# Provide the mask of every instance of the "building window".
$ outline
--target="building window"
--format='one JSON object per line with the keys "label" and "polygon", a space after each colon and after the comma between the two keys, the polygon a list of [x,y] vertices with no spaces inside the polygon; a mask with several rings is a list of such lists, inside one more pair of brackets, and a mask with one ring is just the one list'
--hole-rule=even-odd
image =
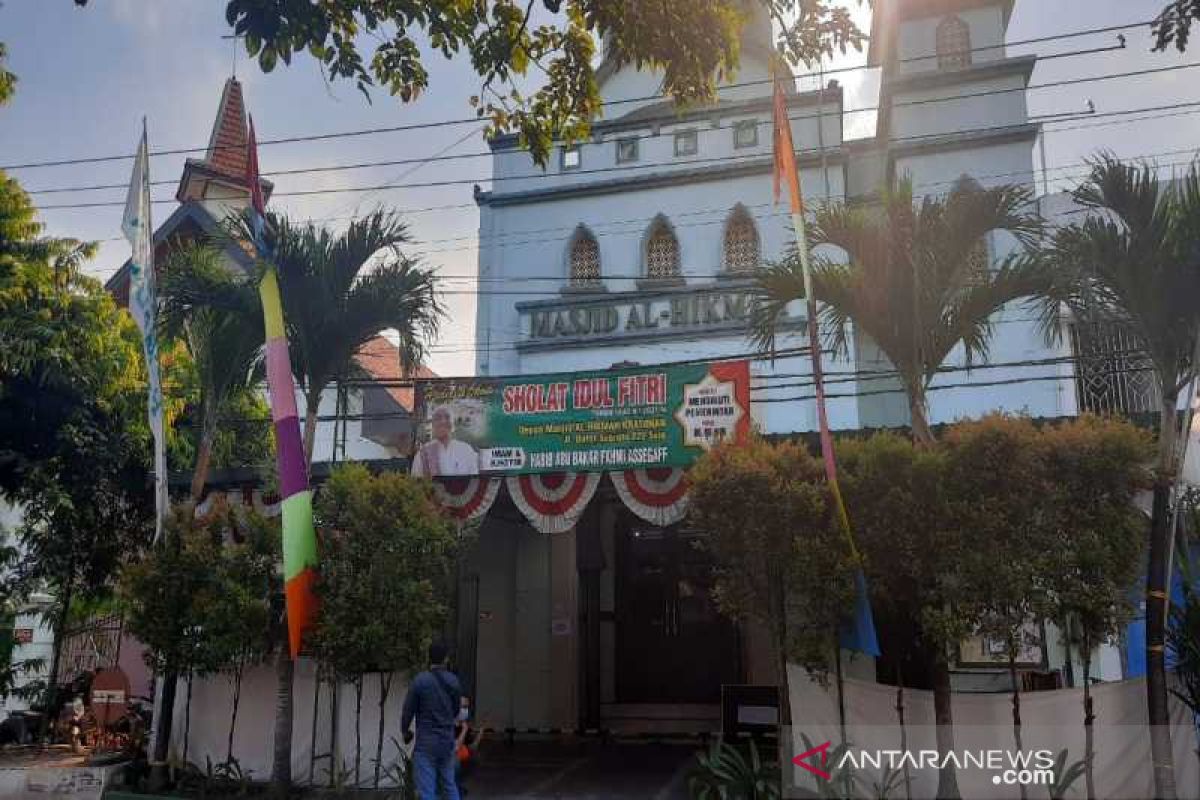
{"label": "building window", "polygon": [[1115,323],[1074,324],[1070,328],[1070,337],[1076,361],[1075,379],[1079,411],[1100,414],[1136,414],[1156,411],[1160,406],[1159,391],[1153,367],[1138,338],[1127,328]]}
{"label": "building window", "polygon": [[674,141],[674,153],[676,157],[697,155],[698,151],[698,145],[697,132],[693,130],[675,132]]}
{"label": "building window", "polygon": [[662,279],[675,278],[681,276],[679,248],[678,241],[669,223],[665,218],[660,216],[652,225],[645,246],[645,276],[652,279]]}
{"label": "building window", "polygon": [[733,127],[734,147],[738,149],[757,146],[758,142],[758,124],[756,120],[746,120],[735,123]]}
{"label": "building window", "polygon": [[581,166],[581,151],[578,145],[568,147],[564,147],[561,151],[561,169],[565,171],[577,169]]}
{"label": "building window", "polygon": [[626,163],[638,161],[639,151],[638,147],[639,141],[637,137],[631,137],[617,140],[616,145],[616,159],[617,163]]}
{"label": "building window", "polygon": [[971,62],[971,48],[969,26],[957,16],[949,16],[942,20],[936,28],[936,54],[939,69],[955,69],[970,66]]}
{"label": "building window", "polygon": [[601,277],[601,268],[600,253],[597,240],[588,229],[581,225],[576,230],[572,238],[569,250],[569,281],[571,286],[594,286],[600,283]]}
{"label": "building window", "polygon": [[739,204],[734,210],[726,225],[724,237],[724,269],[728,272],[744,272],[758,268],[760,261],[760,241],[754,222],[744,207]]}

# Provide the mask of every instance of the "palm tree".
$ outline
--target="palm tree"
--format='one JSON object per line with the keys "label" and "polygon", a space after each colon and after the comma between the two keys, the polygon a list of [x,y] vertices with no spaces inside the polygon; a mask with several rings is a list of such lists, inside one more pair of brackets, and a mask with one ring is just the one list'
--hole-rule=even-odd
{"label": "palm tree", "polygon": [[[219,250],[210,244],[188,244],[174,249],[163,267],[161,322],[168,336],[182,338],[195,366],[199,381],[199,432],[191,489],[191,500],[198,503],[203,494],[218,429],[233,402],[256,389],[262,378],[261,360],[264,338],[261,309],[254,286],[250,281],[229,271]],[[192,302],[200,286],[210,295],[221,294],[222,305],[203,305]]]}
{"label": "palm tree", "polygon": [[[423,357],[425,340],[435,337],[443,311],[435,293],[434,275],[399,249],[410,241],[406,227],[394,212],[381,209],[353,222],[340,235],[309,223],[294,223],[285,215],[268,213],[262,245],[277,270],[293,373],[299,380],[304,397],[304,441],[306,461],[311,466],[321,396],[329,383],[339,377],[356,372],[354,357],[367,342],[388,328],[397,331],[400,366],[406,372],[414,370]],[[278,792],[285,792],[290,782],[294,664],[282,645],[276,660],[277,689],[272,781]],[[254,241],[250,216],[242,216],[231,225],[234,241]],[[211,301],[232,305],[231,299],[218,293]]]}
{"label": "palm tree", "polygon": [[[1015,252],[989,268],[986,262],[986,237],[997,232],[1011,233],[1026,249],[1034,245],[1043,231],[1040,216],[1028,210],[1032,194],[1024,187],[1008,186],[986,189],[961,181],[946,197],[926,197],[915,206],[911,181],[906,178],[882,192],[878,207],[834,203],[817,209],[809,235],[810,246],[831,245],[845,251],[849,260],[843,264],[821,256],[812,257],[814,295],[821,304],[823,335],[837,352],[848,351],[848,322],[878,345],[898,373],[908,399],[914,441],[925,445],[932,442],[926,396],[929,385],[952,350],[961,344],[967,365],[987,357],[993,316],[1009,301],[1035,293],[1041,283],[1035,260],[1024,252]],[[769,265],[761,273],[751,321],[753,339],[764,349],[772,349],[779,320],[787,305],[804,297],[803,278],[798,256],[794,252],[781,262]]]}
{"label": "palm tree", "polygon": [[[928,421],[927,390],[950,353],[961,345],[967,365],[987,357],[992,328],[991,317],[1013,300],[1035,294],[1044,283],[1036,258],[1029,254],[1044,230],[1040,216],[1029,210],[1031,194],[1025,187],[1007,186],[985,189],[966,181],[959,182],[947,196],[914,200],[911,180],[905,179],[882,191],[878,206],[831,204],[818,208],[809,235],[810,246],[832,245],[848,256],[844,263],[819,255],[812,258],[814,296],[823,306],[820,311],[824,338],[837,351],[847,353],[849,323],[876,343],[895,368],[907,396],[914,442],[925,447],[935,441]],[[751,316],[751,336],[761,348],[772,351],[778,324],[788,304],[805,297],[799,254],[793,253],[781,262],[767,266],[760,276]],[[949,663],[945,647],[929,636],[938,742],[943,753],[953,749]],[[1001,232],[1012,235],[1022,247],[990,267],[987,263],[986,237]],[[941,771],[938,798],[959,795],[953,767]]]}
{"label": "palm tree", "polygon": [[1043,304],[1044,327],[1051,338],[1062,334],[1055,321],[1064,304],[1082,325],[1115,324],[1130,332],[1153,368],[1160,399],[1156,468],[1146,589],[1148,707],[1157,794],[1161,799],[1175,797],[1170,741],[1164,646],[1166,621],[1171,492],[1178,466],[1179,395],[1196,373],[1195,351],[1200,319],[1200,164],[1194,165],[1184,176],[1165,186],[1158,181],[1155,168],[1145,164],[1125,164],[1106,154],[1092,161],[1090,177],[1074,193],[1075,201],[1095,213],[1057,231],[1048,253],[1052,282]]}
{"label": "palm tree", "polygon": [[406,226],[394,212],[380,209],[352,223],[340,234],[309,223],[296,223],[283,215],[268,213],[265,245],[277,269],[293,367],[304,395],[304,436],[306,459],[311,464],[320,399],[330,382],[355,371],[354,356],[367,342],[389,328],[397,332],[401,368],[408,373],[420,363],[426,341],[436,335],[443,311],[435,292],[434,274],[399,249],[411,241]]}

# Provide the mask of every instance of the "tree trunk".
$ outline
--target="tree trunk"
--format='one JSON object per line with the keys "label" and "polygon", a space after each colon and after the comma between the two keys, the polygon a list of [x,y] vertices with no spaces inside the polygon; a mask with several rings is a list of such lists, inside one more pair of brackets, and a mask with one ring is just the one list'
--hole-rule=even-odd
{"label": "tree trunk", "polygon": [[1094,713],[1093,700],[1090,689],[1091,679],[1091,656],[1089,639],[1085,633],[1082,639],[1081,648],[1082,672],[1084,695],[1083,705],[1084,709],[1085,741],[1085,773],[1086,795],[1087,800],[1095,800],[1095,789],[1093,764],[1094,756]]}
{"label": "tree trunk", "polygon": [[786,606],[785,590],[780,577],[776,577],[770,580],[775,584],[773,589],[769,590],[773,596],[772,603],[775,611],[773,623],[774,635],[779,671],[779,720],[781,726],[790,726],[792,722],[790,707],[790,688],[787,667],[788,662]]}
{"label": "tree trunk", "polygon": [[374,773],[374,788],[379,789],[385,728],[385,709],[394,673],[379,672],[380,687],[379,710],[379,717],[377,735],[377,742]]}
{"label": "tree trunk", "polygon": [[1155,477],[1146,588],[1146,674],[1147,704],[1150,729],[1152,761],[1157,800],[1175,800],[1176,794],[1169,722],[1168,692],[1164,653],[1169,580],[1167,560],[1172,537],[1170,499],[1175,473],[1176,408],[1178,395],[1164,392],[1159,422],[1158,467]]}
{"label": "tree trunk", "polygon": [[234,675],[234,689],[230,727],[228,737],[226,762],[231,763],[233,758],[232,753],[236,724],[238,715],[243,674],[245,659],[239,658]]}
{"label": "tree trunk", "polygon": [[[1020,696],[1020,687],[1016,667],[1016,642],[1010,638],[1008,650],[1008,667],[1012,688],[1012,715],[1015,747],[1018,757],[1023,748]],[[1021,800],[1026,800],[1027,792],[1025,785],[1020,783],[1020,794]]]}
{"label": "tree trunk", "polygon": [[312,460],[318,419],[320,396],[319,392],[314,396],[306,395],[306,403],[304,433],[304,447],[306,467],[311,470]]}
{"label": "tree trunk", "polygon": [[171,733],[178,678],[176,671],[168,671],[162,675],[162,702],[159,711],[160,718],[156,720],[157,730],[150,766],[150,789],[155,792],[164,789],[168,781],[168,762]]}
{"label": "tree trunk", "polygon": [[361,753],[361,717],[362,699],[364,683],[364,677],[361,673],[356,676],[354,683],[355,693],[355,760],[354,764],[355,788],[359,787],[361,783],[360,773]]}
{"label": "tree trunk", "polygon": [[287,796],[291,785],[291,761],[292,747],[294,663],[290,656],[285,642],[280,642],[276,662],[277,686],[272,773],[272,790],[276,797],[282,798]]}
{"label": "tree trunk", "polygon": [[185,768],[188,762],[188,758],[190,731],[190,712],[192,699],[193,675],[189,672],[187,678],[187,688],[185,704],[185,723],[182,758],[182,762]]}
{"label": "tree trunk", "polygon": [[935,440],[929,424],[925,390],[921,378],[917,377],[916,382],[907,381],[907,393],[910,413],[912,436],[915,443],[921,446],[931,446]]}
{"label": "tree trunk", "polygon": [[198,504],[202,498],[209,472],[215,437],[217,431],[215,423],[210,425],[206,419],[198,446],[190,490],[191,501]]}
{"label": "tree trunk", "polygon": [[68,563],[67,573],[62,590],[62,605],[55,621],[53,646],[50,671],[45,695],[47,708],[42,720],[41,738],[45,738],[48,732],[48,727],[57,716],[59,695],[58,689],[63,641],[70,606],[73,596],[74,557],[73,552]]}
{"label": "tree trunk", "polygon": [[[896,699],[896,708],[900,730],[900,752],[907,752],[907,733],[905,721],[904,682],[902,662],[897,661],[897,679],[898,685]],[[906,760],[902,760],[902,772],[904,779],[905,794],[906,800],[911,800],[911,778],[909,765]]]}
{"label": "tree trunk", "polygon": [[939,646],[934,656],[932,667],[937,748],[944,764],[939,772],[937,795],[938,800],[959,800],[960,796],[955,767],[944,755],[955,750],[954,740],[951,687],[949,667],[944,647]]}

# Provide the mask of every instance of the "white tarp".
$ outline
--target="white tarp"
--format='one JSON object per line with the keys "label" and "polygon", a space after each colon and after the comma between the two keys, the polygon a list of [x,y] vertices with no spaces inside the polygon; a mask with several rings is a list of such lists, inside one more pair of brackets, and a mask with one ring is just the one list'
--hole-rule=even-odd
{"label": "white tarp", "polygon": [[[1145,683],[1139,680],[1095,684],[1092,689],[1096,717],[1094,774],[1097,800],[1134,800],[1153,796]],[[1067,764],[1082,759],[1085,749],[1082,688],[1021,693],[1023,750],[1068,750]],[[900,748],[901,729],[898,723],[896,687],[846,679],[844,693],[848,740],[855,751],[895,750]],[[1014,750],[1010,694],[954,694],[952,702],[956,750]],[[841,741],[836,690],[832,677],[826,687],[811,680],[801,667],[789,666],[792,693],[793,751],[803,753],[802,733],[816,746],[830,740],[835,746]],[[1195,727],[1189,711],[1172,697],[1172,741],[1179,798],[1200,797],[1200,765]],[[904,694],[906,751],[932,750],[936,748],[932,692],[908,689]],[[1020,798],[1018,786],[995,785],[993,771],[970,768],[957,771],[963,798]],[[935,769],[911,772],[913,800],[935,797],[937,774]],[[793,784],[813,790],[819,778],[799,767],[792,767]],[[867,795],[880,773],[869,767],[859,794]],[[1082,776],[1064,796],[1085,798]],[[1047,797],[1045,786],[1028,786],[1029,797]],[[889,796],[906,797],[902,786]]]}
{"label": "white tarp", "polygon": [[[320,685],[315,744],[316,762],[312,765],[315,662],[301,657],[295,666],[293,726],[292,775],[295,784],[329,785],[331,726],[331,691],[327,682]],[[268,780],[271,770],[277,681],[273,663],[247,668],[244,675],[232,753],[243,770],[250,771],[253,781]],[[209,758],[214,765],[226,760],[233,694],[232,680],[222,674],[194,680],[192,689],[190,733],[187,738],[187,760],[203,770]],[[379,675],[369,673],[364,682],[361,711],[359,777],[363,786],[372,787],[379,718]],[[339,687],[337,731],[341,765],[353,783],[355,744],[355,690],[348,683]],[[399,758],[393,739],[400,740],[400,715],[407,686],[401,675],[393,679],[384,711],[383,772]],[[171,744],[172,755],[181,758],[183,751],[187,683],[181,679],[178,689]]]}

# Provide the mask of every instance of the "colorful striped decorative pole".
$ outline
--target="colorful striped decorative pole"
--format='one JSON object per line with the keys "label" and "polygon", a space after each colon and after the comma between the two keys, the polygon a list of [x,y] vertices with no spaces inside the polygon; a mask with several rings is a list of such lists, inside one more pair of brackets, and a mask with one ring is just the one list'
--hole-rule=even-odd
{"label": "colorful striped decorative pole", "polygon": [[282,501],[282,532],[286,604],[290,654],[294,660],[301,648],[303,635],[315,616],[316,600],[313,590],[317,561],[317,549],[312,510],[312,499],[295,398],[295,392],[276,268],[266,253],[264,237],[265,211],[258,171],[255,133],[251,117],[249,124],[247,179],[251,188],[255,245],[266,267],[259,289],[263,309],[267,381],[277,448],[277,463]]}
{"label": "colorful striped decorative pole", "polygon": [[807,311],[807,328],[811,354],[820,444],[827,482],[835,515],[852,557],[857,566],[855,573],[855,605],[852,617],[841,631],[839,645],[847,649],[855,650],[877,657],[881,654],[871,609],[866,581],[838,481],[834,448],[827,414],[818,326],[818,311],[812,286],[804,208],[786,99],[780,79],[776,76],[773,95],[774,139],[774,198],[778,203],[782,182],[786,181],[798,254],[802,269]]}

